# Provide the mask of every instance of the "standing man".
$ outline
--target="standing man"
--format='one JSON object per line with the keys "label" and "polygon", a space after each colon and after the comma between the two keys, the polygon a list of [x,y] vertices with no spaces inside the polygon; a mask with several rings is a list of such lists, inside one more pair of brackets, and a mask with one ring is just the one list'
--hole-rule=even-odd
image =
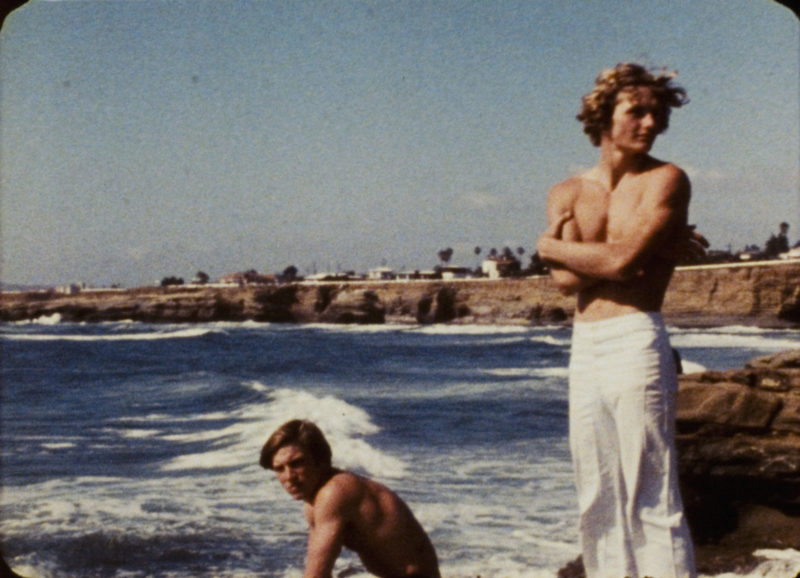
{"label": "standing man", "polygon": [[333,468],[331,464],[331,449],[323,434],[316,425],[309,421],[293,420],[286,423],[273,433],[262,448],[260,466],[274,471],[280,483],[293,498],[304,502],[304,511],[309,527],[309,535],[304,578],[329,578],[343,546],[357,553],[368,572],[383,578],[440,578],[436,553],[427,535],[406,504],[390,489],[372,480]]}
{"label": "standing man", "polygon": [[600,73],[592,92],[583,97],[578,119],[600,154],[598,165],[559,184],[550,191],[547,204],[548,228],[538,241],[538,253],[551,267],[551,277],[562,292],[577,295],[569,375],[570,437],[578,494],[583,561],[588,578],[682,578],[695,576],[693,549],[679,493],[674,431],[677,373],[660,308],[678,256],[685,251],[702,251],[706,241],[687,226],[691,182],[678,166],[655,159],[649,153],[657,136],[667,129],[671,109],[687,102],[685,91],[672,83],[672,74],[654,73],[637,64],[624,63]]}

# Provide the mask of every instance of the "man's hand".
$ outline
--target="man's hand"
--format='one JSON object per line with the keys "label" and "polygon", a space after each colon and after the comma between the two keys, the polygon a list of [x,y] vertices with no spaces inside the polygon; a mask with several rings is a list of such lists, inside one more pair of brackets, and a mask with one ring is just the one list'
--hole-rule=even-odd
{"label": "man's hand", "polygon": [[696,225],[686,225],[684,232],[682,236],[672,249],[672,256],[676,263],[683,265],[704,263],[706,261],[707,251],[710,244],[706,238],[700,233],[696,231]]}
{"label": "man's hand", "polygon": [[573,217],[572,211],[567,210],[561,213],[550,223],[545,231],[541,234],[537,243],[537,249],[541,257],[545,260],[547,260],[546,256],[548,247],[548,241],[554,239],[559,240],[563,239],[563,229],[566,223],[570,221]]}

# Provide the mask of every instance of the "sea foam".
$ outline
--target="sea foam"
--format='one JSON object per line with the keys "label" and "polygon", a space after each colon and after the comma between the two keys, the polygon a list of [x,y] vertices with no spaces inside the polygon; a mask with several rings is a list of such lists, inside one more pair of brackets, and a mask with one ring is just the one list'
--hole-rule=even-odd
{"label": "sea foam", "polygon": [[741,349],[766,349],[774,351],[781,351],[787,349],[794,349],[799,345],[796,335],[787,334],[785,338],[777,337],[773,335],[766,335],[761,332],[740,333],[684,332],[678,332],[670,335],[670,341],[673,346],[679,349],[684,348],[709,348],[718,349],[722,348]]}
{"label": "sea foam", "polygon": [[222,428],[191,433],[163,436],[166,440],[184,443],[200,441],[210,443],[214,448],[205,452],[186,454],[173,459],[162,466],[163,471],[171,471],[233,467],[244,467],[256,463],[261,447],[269,435],[282,424],[292,419],[309,419],[320,427],[334,450],[335,465],[349,469],[361,469],[371,474],[389,477],[402,477],[406,470],[404,462],[375,449],[362,438],[380,431],[366,411],[333,396],[316,396],[307,392],[288,389],[279,389],[270,393],[263,384],[249,385],[252,389],[262,390],[266,399],[246,406],[227,415],[232,423]]}
{"label": "sea foam", "polygon": [[5,333],[0,335],[3,339],[21,341],[48,341],[102,342],[123,341],[146,341],[172,339],[181,339],[202,337],[212,332],[211,329],[198,327],[162,332],[151,332],[116,334],[100,334],[96,335],[88,334],[51,334]]}

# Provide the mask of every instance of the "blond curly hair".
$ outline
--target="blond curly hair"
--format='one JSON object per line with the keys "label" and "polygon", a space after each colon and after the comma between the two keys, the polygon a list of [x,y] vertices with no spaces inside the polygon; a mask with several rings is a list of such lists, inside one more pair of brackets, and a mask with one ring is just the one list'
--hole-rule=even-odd
{"label": "blond curly hair", "polygon": [[654,71],[636,63],[621,63],[612,68],[604,70],[597,76],[594,89],[582,97],[582,106],[576,118],[584,124],[583,129],[594,146],[599,146],[603,132],[610,128],[613,113],[619,93],[629,88],[642,87],[650,88],[653,94],[661,103],[664,113],[658,116],[661,123],[657,133],[661,135],[668,127],[671,108],[677,108],[689,102],[685,89],[673,83],[676,72],[669,73],[664,69]]}

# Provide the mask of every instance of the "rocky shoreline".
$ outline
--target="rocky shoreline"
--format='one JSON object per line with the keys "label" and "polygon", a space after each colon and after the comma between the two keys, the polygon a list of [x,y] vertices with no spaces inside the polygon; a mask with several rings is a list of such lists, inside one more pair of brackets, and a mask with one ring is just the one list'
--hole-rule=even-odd
{"label": "rocky shoreline", "polygon": [[[749,571],[759,563],[756,552],[761,549],[800,549],[800,348],[786,353],[752,360],[744,368],[681,375],[678,401],[677,440],[682,488],[687,514],[696,546],[698,570],[705,574]],[[517,279],[448,281],[333,283],[238,287],[175,287],[81,292],[75,295],[44,293],[2,293],[0,321],[13,322],[55,316],[64,321],[95,322],[128,320],[157,323],[239,321],[298,323],[385,323],[568,324],[574,312],[574,299],[560,295],[547,277]],[[800,329],[800,262],[686,269],[676,271],[662,309],[667,322],[676,326],[715,326],[737,324]],[[584,575],[579,559],[559,571],[560,578],[576,578]]]}
{"label": "rocky shoreline", "polygon": [[698,564],[702,572],[745,571],[757,564],[752,552],[761,548],[800,549],[800,348],[789,352],[752,359],[744,368],[718,372],[710,371],[681,376],[678,400],[677,442],[686,511],[698,550]]}
{"label": "rocky shoreline", "polygon": [[[800,549],[800,348],[776,355],[755,358],[739,369],[688,374],[680,376],[679,383],[676,442],[685,510],[695,544],[698,572],[715,576],[727,572],[749,573],[760,563],[756,551],[763,549]],[[558,578],[578,578],[585,576],[579,559],[559,571]]]}
{"label": "rocky shoreline", "polygon": [[[574,311],[574,297],[561,295],[547,276],[522,278],[434,281],[398,281],[331,283],[296,283],[279,285],[150,287],[125,290],[83,291],[74,295],[63,295],[55,292],[3,293],[0,305],[0,321],[13,322],[57,315],[64,321],[95,322],[129,320],[147,322],[190,322],[245,321],[300,323],[419,323],[536,324],[569,323]],[[687,268],[676,270],[665,298],[663,313],[668,323],[681,326],[711,326],[736,323],[769,327],[800,327],[800,261]]]}

